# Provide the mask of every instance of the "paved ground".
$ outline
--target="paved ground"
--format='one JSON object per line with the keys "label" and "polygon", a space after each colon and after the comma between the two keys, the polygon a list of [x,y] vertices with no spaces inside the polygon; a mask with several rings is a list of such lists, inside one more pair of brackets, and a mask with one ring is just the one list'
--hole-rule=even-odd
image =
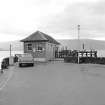
{"label": "paved ground", "polygon": [[57,62],[53,62],[46,64],[35,65],[35,67],[20,68],[16,67],[16,66],[10,69],[9,72],[5,73],[4,78],[5,76],[4,81],[0,86],[0,105],[105,105],[105,65],[95,65],[87,64],[89,65],[83,64],[84,65],[72,64],[59,62],[55,61]]}

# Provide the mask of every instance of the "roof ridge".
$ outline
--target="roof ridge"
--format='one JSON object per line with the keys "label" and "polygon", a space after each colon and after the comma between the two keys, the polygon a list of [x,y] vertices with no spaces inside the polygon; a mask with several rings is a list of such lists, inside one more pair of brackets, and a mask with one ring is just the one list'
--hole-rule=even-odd
{"label": "roof ridge", "polygon": [[38,31],[38,32],[41,36],[43,38],[47,40],[48,40],[43,34],[42,32]]}
{"label": "roof ridge", "polygon": [[54,38],[42,32],[38,31],[37,31],[33,33],[29,36],[22,40],[21,41],[21,42],[30,41],[48,41],[50,43],[57,44],[61,44],[54,39]]}

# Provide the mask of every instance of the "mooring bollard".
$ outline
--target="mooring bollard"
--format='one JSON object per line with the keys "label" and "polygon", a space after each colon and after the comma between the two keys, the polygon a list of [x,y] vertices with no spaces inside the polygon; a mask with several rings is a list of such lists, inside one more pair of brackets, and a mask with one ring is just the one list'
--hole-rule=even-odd
{"label": "mooring bollard", "polygon": [[9,58],[9,65],[12,66],[14,65],[14,57],[12,56],[10,57]]}
{"label": "mooring bollard", "polygon": [[5,70],[1,69],[1,73],[4,73],[4,71]]}

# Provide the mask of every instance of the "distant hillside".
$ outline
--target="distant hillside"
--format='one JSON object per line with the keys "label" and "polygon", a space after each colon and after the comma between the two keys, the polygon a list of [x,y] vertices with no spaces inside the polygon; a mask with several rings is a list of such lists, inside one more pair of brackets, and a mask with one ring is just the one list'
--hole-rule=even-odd
{"label": "distant hillside", "polygon": [[[80,43],[79,45],[81,49],[82,49],[82,45],[84,42],[85,49],[90,49],[101,50],[105,50],[105,41],[94,40],[86,39],[82,39],[81,38]],[[5,50],[9,50],[10,46],[11,43],[12,46],[12,50],[14,50],[18,51],[23,50],[23,43],[18,41],[14,41],[10,42],[0,42],[0,51]],[[70,49],[77,49],[78,47],[78,40],[74,39],[70,39],[68,40],[58,40],[58,42],[60,42],[62,46],[66,46]]]}
{"label": "distant hillside", "polygon": [[79,42],[79,44],[78,44],[78,40],[76,39],[70,40],[72,39],[68,40],[57,40],[63,45],[61,46],[66,46],[70,49],[77,49],[79,45],[79,47],[80,47],[81,50],[82,48],[83,42],[84,44],[85,49],[89,50],[90,49],[101,50],[105,50],[105,41],[96,40],[86,39],[81,39]]}
{"label": "distant hillside", "polygon": [[0,48],[0,51],[4,51],[4,49],[2,48]]}
{"label": "distant hillside", "polygon": [[13,41],[11,42],[0,42],[0,51],[9,50],[10,48],[10,43],[12,47],[12,50],[16,51],[20,51],[23,50],[23,43],[22,43],[18,41]]}

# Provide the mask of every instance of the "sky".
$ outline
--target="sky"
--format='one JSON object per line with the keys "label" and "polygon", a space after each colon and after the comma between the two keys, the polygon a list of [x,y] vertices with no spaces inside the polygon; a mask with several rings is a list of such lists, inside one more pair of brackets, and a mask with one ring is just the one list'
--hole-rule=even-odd
{"label": "sky", "polygon": [[105,40],[105,1],[103,0],[0,0],[0,42],[5,41],[9,41],[20,40],[28,36],[32,33],[38,30],[47,34],[51,36],[56,39],[71,39],[78,38],[78,33],[77,26],[79,23],[80,27],[80,38],[87,39],[85,38],[92,39],[101,40]]}

